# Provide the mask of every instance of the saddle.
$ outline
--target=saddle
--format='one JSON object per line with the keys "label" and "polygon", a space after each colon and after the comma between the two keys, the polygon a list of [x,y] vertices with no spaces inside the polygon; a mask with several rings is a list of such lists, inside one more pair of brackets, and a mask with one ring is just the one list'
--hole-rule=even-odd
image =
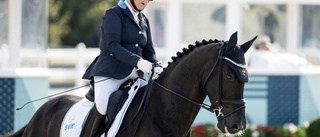
{"label": "saddle", "polygon": [[[112,124],[116,116],[121,109],[124,104],[128,98],[129,94],[128,93],[131,88],[131,86],[138,80],[136,79],[129,79],[120,86],[119,89],[110,95],[109,100],[108,107],[106,115],[107,117],[105,121],[105,127],[102,128],[106,129],[101,132],[107,132],[110,127]],[[89,101],[94,102],[94,82],[92,81],[90,81],[90,88],[86,94],[85,95],[85,96]],[[92,115],[94,106],[88,115],[89,116],[95,116],[93,115]],[[92,125],[85,125],[90,127]]]}

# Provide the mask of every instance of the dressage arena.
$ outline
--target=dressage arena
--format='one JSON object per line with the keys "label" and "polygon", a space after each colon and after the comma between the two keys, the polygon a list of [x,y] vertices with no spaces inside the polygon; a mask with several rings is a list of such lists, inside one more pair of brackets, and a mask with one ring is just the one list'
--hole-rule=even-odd
{"label": "dressage arena", "polygon": [[[209,39],[227,40],[233,32],[238,31],[240,44],[256,35],[269,35],[272,43],[281,56],[272,59],[284,61],[283,63],[262,67],[248,66],[249,81],[244,88],[244,97],[246,101],[246,114],[248,122],[258,125],[280,125],[291,123],[301,126],[308,122],[320,117],[320,101],[316,97],[320,96],[319,90],[320,72],[320,56],[319,33],[315,31],[320,29],[318,10],[320,6],[320,0],[245,0],[240,2],[235,0],[228,1],[210,0],[154,0],[144,12],[149,18],[152,27],[155,49],[159,58],[165,66],[177,52],[198,40]],[[30,101],[89,84],[80,78],[86,68],[99,52],[98,48],[87,48],[85,44],[80,42],[73,48],[50,48],[48,41],[48,0],[43,0],[39,2],[35,0],[16,1],[10,0],[1,0],[0,5],[0,136],[6,133],[18,130],[27,124],[37,109],[50,98],[46,98],[29,104],[19,111],[15,110]],[[213,114],[201,108],[199,114],[192,125],[197,125],[207,123],[216,124],[217,120]],[[84,96],[89,87],[85,87],[66,93],[70,94]],[[247,64],[254,52],[253,47],[246,55]],[[210,104],[210,100],[206,98],[204,103]]]}

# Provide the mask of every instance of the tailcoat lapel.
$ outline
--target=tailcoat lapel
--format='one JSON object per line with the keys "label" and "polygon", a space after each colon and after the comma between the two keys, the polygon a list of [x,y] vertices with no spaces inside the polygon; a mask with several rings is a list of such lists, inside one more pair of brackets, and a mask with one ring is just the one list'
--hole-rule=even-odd
{"label": "tailcoat lapel", "polygon": [[130,8],[125,8],[127,9],[123,9],[125,10],[123,11],[125,15],[129,17],[132,21],[134,21],[139,28],[141,30],[142,30],[140,26],[137,22],[137,20],[136,22],[130,10],[128,9]]}

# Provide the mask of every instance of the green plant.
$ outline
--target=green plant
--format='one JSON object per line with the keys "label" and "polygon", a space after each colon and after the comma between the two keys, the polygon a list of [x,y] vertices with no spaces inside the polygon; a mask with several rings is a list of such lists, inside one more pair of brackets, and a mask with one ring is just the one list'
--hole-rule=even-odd
{"label": "green plant", "polygon": [[249,125],[249,127],[245,130],[243,135],[240,137],[307,137],[305,129],[297,126],[291,123],[288,123],[281,126],[268,126],[264,127],[259,125],[257,126],[253,124]]}
{"label": "green plant", "polygon": [[312,122],[311,123],[308,129],[307,128],[307,133],[308,137],[319,137],[320,135],[320,118],[317,119]]}
{"label": "green plant", "polygon": [[217,132],[219,132],[215,127],[214,125],[208,124],[199,124],[201,125],[193,126],[192,128],[192,132],[191,137],[217,137],[219,133]]}
{"label": "green plant", "polygon": [[61,0],[49,0],[49,15],[48,19],[49,23],[48,30],[48,38],[49,46],[51,47],[72,46],[76,46],[79,42],[83,42],[89,47],[97,47],[99,40],[96,40],[99,36],[101,22],[106,10],[114,6],[116,6],[119,1],[120,0]]}

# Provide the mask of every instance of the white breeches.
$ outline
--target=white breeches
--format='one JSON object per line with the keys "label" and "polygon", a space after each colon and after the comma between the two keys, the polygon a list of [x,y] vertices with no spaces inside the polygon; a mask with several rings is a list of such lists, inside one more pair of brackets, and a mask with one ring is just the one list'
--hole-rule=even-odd
{"label": "white breeches", "polygon": [[[99,113],[103,115],[106,115],[106,112],[110,95],[114,92],[119,89],[120,85],[124,82],[129,79],[133,79],[138,78],[138,74],[135,68],[134,68],[130,75],[123,79],[119,80],[107,77],[95,76],[94,75],[94,79],[95,85],[94,83],[95,96],[94,94],[95,99],[96,107]],[[105,80],[106,79],[108,80]],[[99,82],[100,81],[102,82]],[[99,83],[96,83],[97,82]]]}

